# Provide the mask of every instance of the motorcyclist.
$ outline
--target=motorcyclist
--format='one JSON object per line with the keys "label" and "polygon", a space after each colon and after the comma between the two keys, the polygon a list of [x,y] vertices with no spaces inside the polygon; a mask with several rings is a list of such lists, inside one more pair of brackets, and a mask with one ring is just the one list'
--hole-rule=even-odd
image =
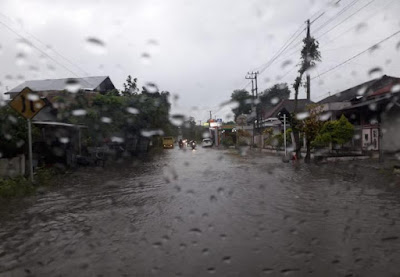
{"label": "motorcyclist", "polygon": [[179,141],[179,147],[182,148],[183,148],[183,142],[181,138]]}
{"label": "motorcyclist", "polygon": [[192,141],[191,142],[191,146],[193,150],[194,150],[196,146],[196,142],[194,140]]}

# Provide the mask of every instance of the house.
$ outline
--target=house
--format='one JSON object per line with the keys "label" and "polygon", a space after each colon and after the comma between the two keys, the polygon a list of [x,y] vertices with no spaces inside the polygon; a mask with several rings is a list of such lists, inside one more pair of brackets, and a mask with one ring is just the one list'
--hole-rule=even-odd
{"label": "house", "polygon": [[400,150],[400,142],[399,138],[400,132],[400,103],[399,99],[400,93],[400,78],[384,75],[380,78],[371,80],[328,97],[317,103],[322,105],[324,110],[330,114],[332,120],[338,119],[342,114],[346,116],[351,123],[355,126],[355,135],[352,143],[354,147],[364,152],[369,151],[378,151],[395,152]]}
{"label": "house", "polygon": [[75,94],[67,91],[72,89],[76,92],[79,90],[94,96],[98,93],[103,93],[116,88],[108,76],[92,76],[94,77],[72,78],[56,79],[34,80],[26,81],[6,93],[12,98],[16,97],[24,88],[28,87],[37,95],[44,98],[46,105],[32,120],[32,124],[36,126],[40,131],[41,136],[33,142],[33,151],[35,164],[40,165],[58,164],[73,165],[76,155],[81,154],[82,148],[82,130],[86,129],[86,126],[63,122],[57,115],[62,103],[65,107],[75,101]]}
{"label": "house", "polygon": [[[271,108],[265,108],[261,110],[262,119],[261,124],[262,128],[269,127],[274,127],[280,129],[282,123],[279,119],[279,114],[283,112],[290,114],[294,112],[295,100],[291,99],[284,99],[279,102]],[[297,108],[297,113],[307,112],[307,106],[315,102],[305,99],[298,99]]]}

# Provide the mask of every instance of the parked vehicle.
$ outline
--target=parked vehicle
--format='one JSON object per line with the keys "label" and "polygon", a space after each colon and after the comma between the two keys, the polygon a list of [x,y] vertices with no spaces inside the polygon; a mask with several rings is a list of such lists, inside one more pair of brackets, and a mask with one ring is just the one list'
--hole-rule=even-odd
{"label": "parked vehicle", "polygon": [[166,149],[170,149],[174,148],[174,138],[172,137],[164,137],[163,140],[163,148]]}
{"label": "parked vehicle", "polygon": [[206,138],[204,139],[203,139],[202,143],[202,147],[212,147],[213,145],[213,141],[211,139],[207,138]]}

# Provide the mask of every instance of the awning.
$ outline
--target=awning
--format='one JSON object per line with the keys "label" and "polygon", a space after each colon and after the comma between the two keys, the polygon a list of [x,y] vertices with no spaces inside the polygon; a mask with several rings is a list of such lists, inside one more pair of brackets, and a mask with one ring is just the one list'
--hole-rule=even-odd
{"label": "awning", "polygon": [[45,125],[58,126],[74,128],[88,128],[87,126],[83,125],[72,124],[59,122],[43,121],[32,121],[33,124],[40,125]]}

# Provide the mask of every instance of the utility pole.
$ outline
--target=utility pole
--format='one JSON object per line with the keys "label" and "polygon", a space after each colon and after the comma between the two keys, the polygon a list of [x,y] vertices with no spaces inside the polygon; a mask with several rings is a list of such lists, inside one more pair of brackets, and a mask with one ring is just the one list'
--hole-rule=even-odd
{"label": "utility pole", "polygon": [[[245,79],[250,79],[251,81],[251,91],[252,95],[251,110],[251,114],[254,114],[255,111],[254,106],[254,95],[254,80],[253,73],[248,72],[246,76],[245,75]],[[253,130],[252,139],[252,143],[251,147],[253,147],[255,138],[255,123],[253,120]]]}
{"label": "utility pole", "polygon": [[307,80],[306,85],[306,90],[307,100],[310,100],[310,77],[309,70],[308,70],[310,67],[309,65],[310,61],[308,60],[310,55],[310,47],[309,49],[310,44],[310,42],[309,44],[311,38],[310,33],[310,21],[309,19],[306,21],[307,25],[307,57],[307,61],[306,61],[308,65],[307,68],[307,72],[306,79]]}
{"label": "utility pole", "polygon": [[212,115],[212,111],[208,111],[210,112],[210,121],[211,123]]}
{"label": "utility pole", "polygon": [[283,115],[284,119],[284,144],[285,158],[287,155],[287,148],[286,133],[286,114]]}
{"label": "utility pole", "polygon": [[253,73],[254,74],[255,84],[255,91],[257,103],[256,106],[256,111],[257,123],[257,127],[259,131],[260,125],[260,121],[259,110],[258,91],[258,87],[257,76],[259,73],[258,71]]}
{"label": "utility pole", "polygon": [[254,105],[255,107],[256,118],[257,124],[253,123],[253,145],[254,143],[254,135],[255,129],[259,129],[260,127],[259,120],[260,122],[259,113],[259,107],[258,102],[256,105],[254,104],[258,98],[258,86],[257,77],[259,73],[258,71],[254,72],[248,72],[248,73],[245,77],[245,79],[250,79],[252,84],[252,99],[253,97],[252,106],[252,114],[254,111]]}

